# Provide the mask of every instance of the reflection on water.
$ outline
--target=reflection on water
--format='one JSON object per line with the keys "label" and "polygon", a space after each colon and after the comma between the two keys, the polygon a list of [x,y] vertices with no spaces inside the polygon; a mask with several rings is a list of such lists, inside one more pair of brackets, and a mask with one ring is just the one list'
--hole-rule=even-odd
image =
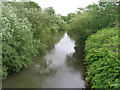
{"label": "reflection on water", "polygon": [[56,44],[54,49],[52,50],[51,51],[51,52],[46,55],[45,58],[47,60],[51,60],[54,64],[58,66],[59,65],[64,64],[67,54],[68,56],[69,54],[74,52],[74,41],[69,38],[66,32],[63,38],[62,38],[58,44]]}
{"label": "reflection on water", "polygon": [[84,66],[82,60],[82,58],[76,58],[74,47],[75,46],[74,44],[75,42],[65,33],[64,37],[55,45],[53,49],[44,56],[36,59],[33,65],[32,65],[28,68],[18,73],[12,74],[7,80],[3,81],[3,87],[16,88],[85,88],[83,77],[84,71]]}

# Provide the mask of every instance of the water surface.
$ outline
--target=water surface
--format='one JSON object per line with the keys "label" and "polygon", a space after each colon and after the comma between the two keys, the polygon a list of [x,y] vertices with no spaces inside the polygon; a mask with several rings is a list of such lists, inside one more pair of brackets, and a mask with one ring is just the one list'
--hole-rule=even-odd
{"label": "water surface", "polygon": [[85,88],[84,79],[84,66],[81,58],[76,58],[74,54],[75,54],[74,45],[75,47],[75,41],[70,38],[67,33],[65,33],[63,38],[56,44],[52,50],[45,55],[40,57],[37,57],[35,61],[34,59],[34,64],[18,73],[11,74],[8,78],[8,79],[3,81],[3,88]]}

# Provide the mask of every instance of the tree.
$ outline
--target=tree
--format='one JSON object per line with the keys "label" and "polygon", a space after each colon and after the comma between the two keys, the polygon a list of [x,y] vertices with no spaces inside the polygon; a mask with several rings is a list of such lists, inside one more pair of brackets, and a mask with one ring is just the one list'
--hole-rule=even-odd
{"label": "tree", "polygon": [[2,76],[3,74],[3,79],[5,79],[9,73],[13,72],[17,72],[21,70],[21,69],[26,67],[30,64],[32,63],[32,59],[37,53],[34,45],[33,34],[31,24],[28,20],[28,19],[24,17],[25,18],[21,18],[17,17],[17,16],[14,12],[13,8],[12,7],[9,3],[3,3],[2,6],[3,11],[2,16],[2,37],[3,35],[2,40],[2,46],[3,44],[2,51],[2,55],[3,59],[2,61],[3,67]]}
{"label": "tree", "polygon": [[53,7],[48,7],[44,9],[44,11],[47,15],[51,15],[55,14],[55,9],[54,11]]}

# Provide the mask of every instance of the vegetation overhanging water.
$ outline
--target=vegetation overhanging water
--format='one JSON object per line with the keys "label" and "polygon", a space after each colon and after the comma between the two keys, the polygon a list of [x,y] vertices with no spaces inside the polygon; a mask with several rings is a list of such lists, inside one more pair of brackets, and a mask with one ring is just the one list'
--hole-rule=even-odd
{"label": "vegetation overhanging water", "polygon": [[[100,2],[97,4],[91,4],[84,8],[80,8],[74,13],[70,13],[66,16],[63,16],[55,14],[55,10],[51,7],[45,8],[44,10],[37,4],[33,2],[0,2],[2,9],[2,18],[1,16],[2,24],[2,37],[3,35],[2,42],[2,56],[3,60],[0,63],[2,65],[2,69],[0,65],[0,71],[2,71],[2,79],[6,81],[12,82],[9,81],[9,77],[15,76],[19,73],[19,74],[25,71],[30,68],[33,62],[34,69],[31,68],[29,72],[33,72],[39,77],[32,78],[35,76],[31,73],[31,79],[28,79],[29,83],[32,87],[67,87],[71,85],[71,87],[79,87],[84,88],[85,86],[83,83],[83,78],[76,81],[78,71],[82,72],[81,71],[81,60],[83,60],[83,54],[84,56],[84,62],[87,66],[87,70],[85,79],[85,83],[87,84],[91,83],[91,88],[120,88],[120,57],[118,56],[119,52],[118,47],[119,44],[118,39],[118,27],[120,26],[120,22],[118,20],[118,16],[120,15],[119,10],[119,6],[118,2]],[[70,53],[73,47],[68,47],[74,44],[66,33],[62,40],[57,44],[54,43],[60,40],[58,34],[63,31],[67,31],[70,36],[75,39],[74,45],[75,43],[75,52],[68,55],[67,49]],[[30,87],[26,83],[16,81],[17,83],[16,87],[22,87]],[[33,59],[37,56],[46,54],[44,58],[40,57],[34,60],[39,62],[35,63]],[[64,82],[65,75],[67,76],[66,80],[69,79],[69,83],[64,83],[64,85],[59,82]],[[57,66],[58,64],[58,60],[60,64],[61,63],[67,63],[61,66],[61,68]],[[55,79],[53,79],[53,84],[50,84],[51,78]],[[15,79],[21,80],[24,77],[20,77]],[[23,75],[27,79],[28,73]],[[35,80],[40,82],[34,83],[31,82]],[[60,74],[63,78],[57,78]],[[43,78],[46,79],[44,83],[42,82]],[[65,40],[63,39],[68,40],[62,43],[61,42]],[[54,37],[54,33],[58,35]],[[86,51],[82,54],[82,50]],[[72,70],[71,68],[67,68],[72,66]],[[68,78],[72,76],[72,79]],[[57,79],[61,79],[58,82]],[[55,80],[58,83],[54,83]],[[65,46],[63,48],[62,44]],[[65,60],[66,54],[67,58]],[[54,77],[52,75],[57,75]],[[15,78],[13,77],[13,82]],[[24,83],[20,85],[19,83]],[[81,73],[78,74],[81,76]],[[50,78],[44,78],[49,77],[50,75]],[[52,50],[51,52],[51,48],[53,48]],[[76,52],[80,50],[80,52]],[[74,81],[75,85],[72,81]],[[53,57],[56,56],[57,58]],[[34,85],[37,84],[38,86]],[[58,52],[55,51],[58,50]],[[75,58],[78,57],[78,59]],[[54,45],[55,44],[55,48]]]}

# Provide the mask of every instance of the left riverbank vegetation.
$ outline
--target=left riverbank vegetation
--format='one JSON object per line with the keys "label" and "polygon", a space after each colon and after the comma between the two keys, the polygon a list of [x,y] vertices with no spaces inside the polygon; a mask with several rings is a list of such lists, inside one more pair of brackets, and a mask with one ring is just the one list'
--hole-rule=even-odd
{"label": "left riverbank vegetation", "polygon": [[97,4],[91,4],[84,8],[78,8],[78,11],[75,13],[71,13],[67,15],[69,16],[65,16],[61,17],[69,24],[69,32],[68,32],[76,41],[76,47],[79,48],[83,47],[83,48],[85,52],[85,57],[84,59],[86,65],[87,63],[87,71],[86,76],[87,74],[86,80],[86,84],[91,83],[92,86],[90,87],[95,88],[120,88],[120,60],[118,46],[119,45],[118,40],[118,27],[120,23],[118,20],[118,16],[120,15],[119,8],[119,3],[117,2],[100,2]]}
{"label": "left riverbank vegetation", "polygon": [[18,72],[24,68],[28,67],[32,62],[32,59],[38,55],[44,54],[48,49],[50,47],[52,47],[53,43],[59,38],[52,38],[52,40],[49,36],[55,33],[56,33],[67,30],[66,29],[67,23],[63,20],[62,20],[60,15],[55,14],[55,10],[51,7],[45,8],[43,11],[40,6],[34,2],[2,2],[0,4],[2,7],[2,19],[1,17],[2,23],[2,46],[2,78],[3,80],[6,79],[9,74],[14,72]]}

